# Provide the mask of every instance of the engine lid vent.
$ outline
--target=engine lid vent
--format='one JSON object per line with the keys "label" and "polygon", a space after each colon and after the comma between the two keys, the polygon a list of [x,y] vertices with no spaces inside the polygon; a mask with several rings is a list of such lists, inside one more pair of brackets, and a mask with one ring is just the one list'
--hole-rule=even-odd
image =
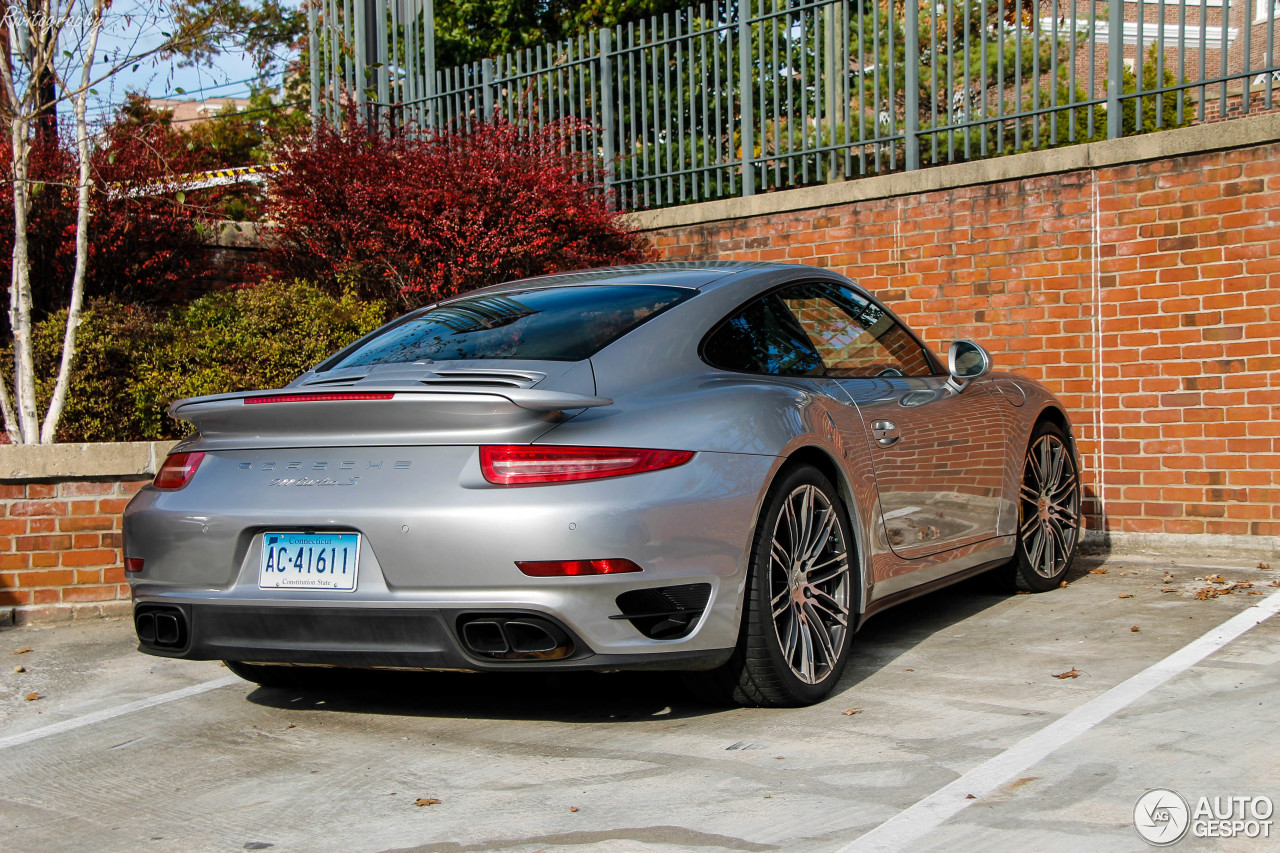
{"label": "engine lid vent", "polygon": [[358,388],[363,386],[414,383],[432,387],[451,386],[470,386],[514,388],[532,388],[546,378],[546,373],[520,370],[448,368],[432,369],[421,365],[385,365],[373,370],[364,370],[336,376],[328,373],[308,379],[300,384],[304,387]]}
{"label": "engine lid vent", "polygon": [[536,385],[545,378],[546,374],[532,371],[481,369],[450,369],[435,370],[419,379],[422,384],[436,386],[458,384],[500,387],[530,388]]}

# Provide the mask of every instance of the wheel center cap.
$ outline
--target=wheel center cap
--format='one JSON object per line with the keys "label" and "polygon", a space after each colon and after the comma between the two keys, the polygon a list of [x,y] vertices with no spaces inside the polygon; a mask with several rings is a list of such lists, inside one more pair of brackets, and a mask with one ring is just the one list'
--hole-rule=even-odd
{"label": "wheel center cap", "polygon": [[1039,518],[1043,521],[1048,521],[1050,518],[1050,502],[1047,496],[1041,495],[1037,502],[1037,513]]}

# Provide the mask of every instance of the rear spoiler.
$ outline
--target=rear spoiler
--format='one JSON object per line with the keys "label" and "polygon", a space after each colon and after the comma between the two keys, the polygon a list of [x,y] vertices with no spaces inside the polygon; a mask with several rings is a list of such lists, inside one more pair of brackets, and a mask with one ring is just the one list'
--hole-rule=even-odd
{"label": "rear spoiler", "polygon": [[194,424],[204,439],[247,439],[307,445],[349,441],[403,443],[472,443],[478,440],[527,440],[582,409],[612,405],[612,399],[550,390],[456,385],[429,389],[417,384],[409,387],[388,386],[320,390],[305,387],[213,395],[177,400],[167,410],[172,417]]}

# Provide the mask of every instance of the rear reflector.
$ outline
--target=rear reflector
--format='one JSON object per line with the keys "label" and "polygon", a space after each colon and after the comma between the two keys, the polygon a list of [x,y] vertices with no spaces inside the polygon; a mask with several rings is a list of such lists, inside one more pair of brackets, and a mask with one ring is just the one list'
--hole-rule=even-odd
{"label": "rear reflector", "polygon": [[514,486],[609,478],[674,467],[685,464],[694,456],[692,451],[602,447],[538,447],[520,445],[516,446],[481,446],[480,461],[483,474],[488,482],[499,485]]}
{"label": "rear reflector", "polygon": [[244,398],[243,403],[247,405],[256,404],[300,402],[357,401],[373,401],[390,400],[394,397],[394,393],[388,392],[331,392],[327,393],[309,393],[270,395]]}
{"label": "rear reflector", "polygon": [[642,571],[641,567],[629,560],[619,558],[609,559],[557,561],[517,561],[516,565],[525,575],[536,577],[554,577],[594,575],[637,572]]}
{"label": "rear reflector", "polygon": [[144,561],[142,558],[125,558],[125,565],[124,567],[126,572],[139,572],[143,571]]}
{"label": "rear reflector", "polygon": [[201,452],[171,454],[166,458],[153,482],[155,488],[163,490],[175,490],[183,488],[190,480],[206,454]]}

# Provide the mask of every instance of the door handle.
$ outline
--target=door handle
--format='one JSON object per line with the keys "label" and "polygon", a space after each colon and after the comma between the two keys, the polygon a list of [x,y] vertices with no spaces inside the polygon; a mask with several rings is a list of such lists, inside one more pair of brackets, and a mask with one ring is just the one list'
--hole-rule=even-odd
{"label": "door handle", "polygon": [[901,435],[898,426],[891,421],[883,420],[879,420],[872,423],[872,435],[877,444],[883,447],[888,447],[894,444],[900,439]]}

